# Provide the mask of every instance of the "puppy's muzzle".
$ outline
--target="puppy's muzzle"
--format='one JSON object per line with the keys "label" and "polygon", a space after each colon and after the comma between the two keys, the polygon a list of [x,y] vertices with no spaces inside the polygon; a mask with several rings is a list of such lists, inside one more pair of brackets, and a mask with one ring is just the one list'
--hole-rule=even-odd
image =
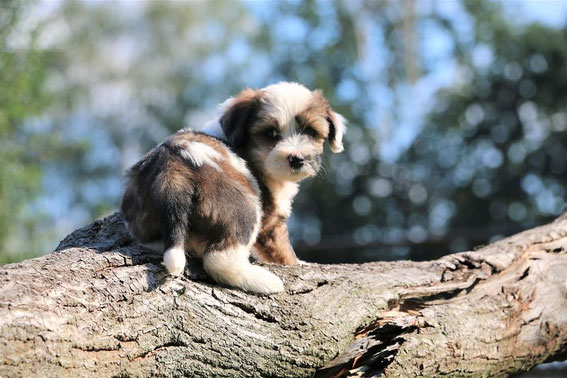
{"label": "puppy's muzzle", "polygon": [[304,166],[305,160],[304,158],[296,155],[289,155],[288,158],[289,164],[292,169],[297,170],[301,169]]}

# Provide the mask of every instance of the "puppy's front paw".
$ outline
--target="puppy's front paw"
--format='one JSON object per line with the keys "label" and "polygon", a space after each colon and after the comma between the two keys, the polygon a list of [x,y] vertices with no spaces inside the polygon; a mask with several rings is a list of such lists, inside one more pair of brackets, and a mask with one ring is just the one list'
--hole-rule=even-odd
{"label": "puppy's front paw", "polygon": [[164,263],[168,271],[171,275],[178,276],[183,274],[186,262],[185,253],[184,249],[180,248],[169,248],[164,254]]}

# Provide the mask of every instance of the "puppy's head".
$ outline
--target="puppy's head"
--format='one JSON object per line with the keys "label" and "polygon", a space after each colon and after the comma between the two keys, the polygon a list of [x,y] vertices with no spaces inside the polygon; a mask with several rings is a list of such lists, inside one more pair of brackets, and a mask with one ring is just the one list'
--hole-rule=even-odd
{"label": "puppy's head", "polygon": [[283,82],[258,90],[246,89],[237,96],[226,101],[223,105],[225,109],[220,119],[220,123],[227,140],[238,151],[246,157],[250,164],[273,179],[284,181],[297,181],[310,176],[315,176],[320,169],[324,143],[328,140],[331,150],[336,153],[343,151],[342,139],[345,131],[346,121],[341,115],[333,111],[319,90],[311,91],[299,84]]}

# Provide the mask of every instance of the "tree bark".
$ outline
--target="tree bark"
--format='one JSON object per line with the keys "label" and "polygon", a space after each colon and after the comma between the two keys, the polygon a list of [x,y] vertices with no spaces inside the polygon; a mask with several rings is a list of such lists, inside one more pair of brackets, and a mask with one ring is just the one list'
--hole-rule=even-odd
{"label": "tree bark", "polygon": [[184,278],[170,278],[160,264],[161,258],[134,244],[126,232],[120,213],[76,231],[64,239],[54,253],[42,257],[0,267],[0,376],[165,376],[178,375],[201,376],[367,376],[382,375],[387,377],[448,375],[459,376],[501,376],[528,369],[542,362],[567,358],[567,219],[559,219],[550,224],[524,232],[474,251],[455,254],[430,262],[380,262],[357,265],[336,265],[266,266],[284,280],[287,292],[267,297],[257,296],[214,284],[204,273],[198,260],[190,260]]}

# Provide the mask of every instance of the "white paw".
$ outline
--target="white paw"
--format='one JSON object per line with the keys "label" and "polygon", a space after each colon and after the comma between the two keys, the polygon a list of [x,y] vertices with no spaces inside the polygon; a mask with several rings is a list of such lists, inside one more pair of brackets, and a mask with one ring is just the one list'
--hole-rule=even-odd
{"label": "white paw", "polygon": [[168,272],[172,275],[178,276],[183,274],[186,262],[185,253],[184,249],[180,248],[169,248],[164,254],[164,263]]}

